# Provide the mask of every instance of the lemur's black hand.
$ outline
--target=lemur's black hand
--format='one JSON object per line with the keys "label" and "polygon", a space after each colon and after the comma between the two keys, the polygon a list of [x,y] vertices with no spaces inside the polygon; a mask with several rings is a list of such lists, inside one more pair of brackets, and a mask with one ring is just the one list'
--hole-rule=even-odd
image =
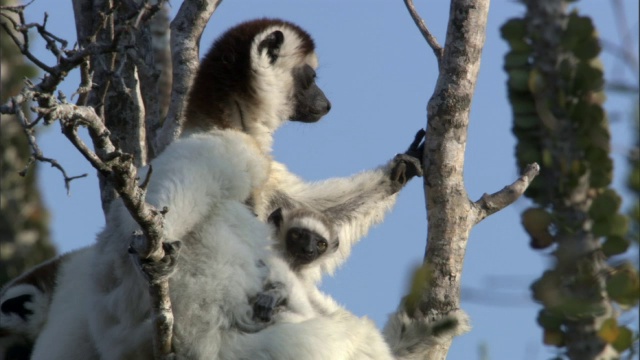
{"label": "lemur's black hand", "polygon": [[253,309],[254,319],[258,321],[265,322],[271,322],[273,316],[276,308],[278,304],[278,299],[274,296],[268,292],[264,292],[257,295],[254,302]]}
{"label": "lemur's black hand", "polygon": [[422,155],[424,151],[424,137],[426,133],[424,129],[420,129],[416,134],[412,143],[404,154],[398,154],[393,160],[390,176],[394,184],[398,186],[398,190],[406,184],[411,179],[416,176],[420,177],[423,175],[422,162]]}
{"label": "lemur's black hand", "polygon": [[406,154],[413,157],[417,159],[421,162],[422,161],[422,157],[424,150],[425,143],[424,141],[426,132],[424,129],[420,129],[416,134],[414,140],[409,147],[405,153]]}
{"label": "lemur's black hand", "polygon": [[175,241],[171,242],[164,242],[162,245],[166,255],[160,261],[154,261],[146,259],[140,259],[135,250],[131,246],[128,251],[128,252],[133,255],[135,261],[138,265],[148,282],[159,282],[167,279],[175,272],[180,249],[182,245],[180,241]]}

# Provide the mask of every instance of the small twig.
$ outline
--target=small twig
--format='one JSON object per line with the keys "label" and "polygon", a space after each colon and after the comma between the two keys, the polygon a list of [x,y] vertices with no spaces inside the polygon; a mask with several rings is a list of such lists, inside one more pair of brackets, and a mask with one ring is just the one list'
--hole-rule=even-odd
{"label": "small twig", "polygon": [[138,15],[132,27],[138,30],[140,23],[145,22],[152,17],[160,10],[162,6],[164,1],[161,0],[157,3],[152,5],[147,3],[145,3],[139,11]]}
{"label": "small twig", "polygon": [[89,61],[85,61],[80,64],[80,68],[81,80],[80,85],[76,91],[71,95],[72,101],[77,94],[78,96],[77,105],[85,105],[88,98],[87,94],[88,95],[93,88],[93,74],[90,70]]}
{"label": "small twig", "polygon": [[144,180],[143,180],[142,184],[139,185],[140,189],[146,192],[146,190],[150,181],[152,173],[153,173],[153,168],[151,164],[149,164],[147,173]]}
{"label": "small twig", "polygon": [[501,190],[493,194],[484,194],[475,204],[477,211],[476,224],[478,223],[488,216],[496,212],[501,210],[516,201],[526,190],[533,179],[539,174],[540,168],[536,162],[528,165],[524,170],[520,178],[510,185],[506,186]]}
{"label": "small twig", "polygon": [[[33,55],[28,49],[28,35],[26,35],[27,28],[24,31],[20,30],[21,33],[23,33],[23,41],[20,41],[14,33],[6,22],[2,21],[0,24],[5,30],[14,43],[17,45],[23,55],[26,57],[37,66],[46,72],[51,73],[53,72],[53,69],[45,64]],[[10,17],[4,14],[0,13],[1,15],[10,20],[12,24],[14,29],[20,29],[21,27]]]}
{"label": "small twig", "polygon": [[413,3],[413,0],[404,0],[406,6],[410,14],[416,25],[419,29],[421,33],[435,54],[438,64],[439,69],[441,69],[441,64],[443,59],[444,53],[444,49],[440,45],[434,35],[430,32],[425,23],[418,13]]}
{"label": "small twig", "polygon": [[54,159],[45,157],[38,145],[33,132],[33,125],[26,118],[20,106],[16,102],[16,98],[11,98],[13,112],[21,126],[26,136],[29,145],[31,149],[31,154],[24,168],[19,173],[20,176],[26,176],[28,170],[35,161],[48,163],[53,167],[59,170],[63,176],[67,195],[70,195],[70,182],[76,179],[85,177],[89,174],[85,174],[74,176],[68,176],[66,170]]}

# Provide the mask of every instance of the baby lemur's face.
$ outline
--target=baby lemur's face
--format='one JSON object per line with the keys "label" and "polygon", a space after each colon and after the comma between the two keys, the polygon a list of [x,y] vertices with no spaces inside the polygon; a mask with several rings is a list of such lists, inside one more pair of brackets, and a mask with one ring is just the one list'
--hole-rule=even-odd
{"label": "baby lemur's face", "polygon": [[278,244],[284,256],[291,266],[296,267],[308,265],[316,261],[324,255],[334,252],[339,247],[339,240],[333,233],[328,223],[323,214],[307,209],[284,210],[280,208],[274,211],[269,217],[268,221],[275,227]]}
{"label": "baby lemur's face", "polygon": [[288,254],[296,265],[306,265],[316,260],[326,252],[328,247],[328,242],[324,237],[317,233],[308,229],[299,227],[291,227],[287,232],[285,236],[286,248]]}

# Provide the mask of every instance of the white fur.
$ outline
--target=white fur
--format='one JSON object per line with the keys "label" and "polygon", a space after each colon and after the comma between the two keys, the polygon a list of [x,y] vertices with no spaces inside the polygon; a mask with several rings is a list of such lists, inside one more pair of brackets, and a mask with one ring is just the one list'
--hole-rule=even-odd
{"label": "white fur", "polygon": [[[167,206],[169,210],[165,219],[165,236],[168,241],[179,240],[183,243],[176,272],[170,279],[170,290],[175,321],[174,343],[177,353],[188,358],[254,359],[259,356],[272,359],[386,359],[384,348],[378,348],[368,339],[381,335],[368,319],[360,319],[345,311],[336,311],[328,315],[280,322],[254,334],[244,334],[237,331],[233,323],[246,322],[251,309],[246,298],[261,290],[263,273],[255,261],[271,256],[267,248],[269,229],[242,204],[250,194],[255,203],[255,211],[262,220],[283,204],[310,208],[329,216],[341,241],[337,254],[318,269],[310,270],[305,276],[314,283],[320,280],[323,272],[332,273],[349,255],[351,246],[367,233],[370,227],[380,222],[394,203],[398,189],[389,178],[393,161],[382,167],[347,178],[307,183],[288,171],[284,165],[264,158],[271,150],[273,132],[291,116],[292,66],[305,62],[315,67],[317,63],[314,53],[302,59],[293,56],[297,45],[293,31],[286,27],[277,27],[286,36],[277,62],[269,69],[262,55],[252,51],[252,66],[259,76],[255,91],[261,96],[260,104],[242,104],[244,134],[233,130],[213,131],[209,134],[187,134],[169,147],[152,163],[153,170],[146,200],[157,207]],[[91,262],[77,272],[92,271],[87,290],[71,289],[65,296],[88,299],[88,306],[81,307],[98,350],[104,359],[144,359],[150,356],[151,332],[148,287],[133,265],[127,251],[133,233],[138,227],[120,201],[115,201],[109,211],[106,228],[99,236]],[[83,323],[82,315],[47,323],[49,329],[80,329],[81,325],[70,325],[69,321]],[[259,37],[269,35],[275,28],[258,35],[252,46],[256,49]],[[66,342],[67,350],[75,353],[74,342]],[[301,289],[295,283],[291,285],[292,294]],[[51,308],[51,313],[60,311],[57,304]],[[293,296],[304,301],[304,296]]]}
{"label": "white fur", "polygon": [[[415,319],[408,316],[402,305],[397,312],[391,314],[384,330],[384,339],[380,334],[375,324],[371,323],[368,333],[370,338],[368,342],[369,346],[378,349],[373,359],[383,359],[392,358],[408,360],[414,360],[425,359],[431,346],[451,339],[470,330],[468,317],[464,311],[460,310],[455,311],[442,318],[432,321],[427,318]],[[312,262],[294,270],[302,287],[306,288],[305,295],[317,314],[335,314],[347,311],[334,301],[331,297],[319,290],[316,278],[318,271],[322,271],[324,263],[336,257],[340,258],[342,254],[333,252],[329,249],[317,259]],[[286,233],[293,227],[303,228],[323,236],[328,241],[330,248],[336,240],[333,236],[333,230],[328,228],[321,219],[323,215],[307,209],[296,209],[292,211],[282,210],[282,223],[279,228],[274,229],[276,243],[274,247],[283,259],[291,259],[291,255],[286,252]],[[451,322],[450,326],[436,333],[434,329],[446,322]],[[296,310],[297,303],[290,301],[289,306]]]}
{"label": "white fur", "polygon": [[[441,318],[434,320],[410,318],[401,307],[397,312],[391,315],[383,331],[386,340],[397,359],[410,360],[419,360],[426,359],[429,350],[435,344],[443,343],[467,332],[471,329],[468,316],[463,310],[456,310]],[[452,322],[448,328],[444,329],[437,333],[434,333],[434,328],[445,322]]]}
{"label": "white fur", "polygon": [[[291,91],[294,87],[291,71],[295,67],[306,63],[313,67],[317,67],[317,59],[314,54],[310,56],[303,56],[299,49],[300,39],[296,32],[285,26],[272,26],[255,36],[251,46],[252,69],[255,77],[254,86],[257,93],[268,95],[262,97],[260,104],[243,104],[242,116],[246,118],[239,126],[256,138],[263,151],[270,152],[273,140],[272,132],[284,123],[294,111],[294,105],[291,101]],[[285,39],[280,49],[277,61],[272,64],[271,60],[265,51],[259,51],[259,44],[275,31],[281,31]]]}
{"label": "white fur", "polygon": [[329,315],[314,318],[298,323],[279,323],[269,327],[257,333],[240,336],[229,332],[230,337],[228,345],[221,354],[220,359],[229,360],[233,359],[260,360],[325,360],[329,359],[344,360],[362,360],[366,359],[387,360],[391,358],[379,332],[371,320],[364,318],[359,318],[346,311],[337,311]]}
{"label": "white fur", "polygon": [[89,292],[91,281],[89,269],[91,269],[94,255],[95,247],[88,247],[69,254],[58,269],[57,284],[50,306],[46,323],[35,344],[32,355],[32,359],[54,359],[82,360],[99,358],[89,336],[86,314],[90,311],[86,300]]}
{"label": "white fur", "polygon": [[[319,290],[316,278],[317,272],[327,260],[340,255],[334,252],[336,239],[331,231],[321,219],[322,215],[307,209],[296,209],[290,212],[285,209],[282,213],[282,223],[274,227],[275,249],[282,259],[291,260],[293,255],[286,252],[286,235],[290,229],[294,227],[317,233],[322,236],[328,241],[329,249],[312,262],[300,267],[294,267],[292,263],[289,268],[295,272],[298,283],[305,290],[303,294],[308,303],[312,305],[313,310],[320,318],[319,322],[329,319],[337,324],[330,323],[326,325],[330,330],[326,331],[324,327],[314,328],[317,333],[307,336],[320,336],[330,339],[337,337],[347,339],[347,345],[338,344],[324,347],[329,353],[320,351],[309,356],[318,356],[317,359],[330,358],[360,359],[368,359],[385,360],[394,358],[388,345],[382,335],[373,322],[365,318],[356,321],[354,316],[336,302],[333,298]],[[299,312],[296,294],[292,292],[287,300],[287,308],[292,312]],[[282,321],[281,317],[289,311],[276,315],[277,320]],[[283,336],[281,333],[273,336]]]}
{"label": "white fur", "polygon": [[[189,358],[210,358],[218,353],[221,340],[221,332],[234,326],[235,321],[247,322],[252,313],[247,298],[261,290],[260,271],[255,262],[267,255],[269,228],[259,221],[243,203],[267,178],[268,163],[251,138],[239,131],[227,130],[189,136],[176,141],[151,163],[153,170],[147,193],[147,202],[158,207],[168,206],[169,210],[165,217],[165,236],[167,241],[180,240],[183,245],[178,260],[178,270],[170,279],[171,298],[175,321],[174,328],[174,346],[177,353]],[[127,252],[132,233],[138,227],[119,200],[109,212],[109,224],[99,237],[93,275],[96,285],[91,293],[93,311],[90,317],[91,332],[98,345],[100,353],[106,358],[118,359],[139,357],[151,343],[152,330],[149,315],[149,300],[147,287],[136,271]]]}
{"label": "white fur", "polygon": [[[316,282],[320,281],[323,273],[332,274],[348,258],[354,245],[365,236],[371,227],[381,222],[386,214],[393,206],[397,197],[397,193],[391,191],[389,176],[391,164],[376,169],[363,172],[347,178],[337,178],[316,182],[305,182],[297,176],[289,172],[283,164],[273,161],[271,165],[271,172],[267,184],[256,202],[254,210],[260,218],[266,221],[267,217],[276,209],[283,205],[277,202],[278,194],[283,194],[293,202],[294,207],[308,208],[322,213],[330,219],[340,242],[337,254],[321,264],[321,267],[305,269],[305,276],[311,278]],[[347,207],[348,202],[355,205]]]}
{"label": "white fur", "polygon": [[23,295],[31,295],[33,300],[25,304],[25,307],[34,313],[25,320],[13,313],[0,312],[0,321],[2,329],[11,329],[17,333],[23,334],[33,339],[38,333],[46,320],[46,314],[50,299],[50,294],[44,293],[34,285],[28,284],[18,284],[14,286],[11,286],[3,292],[0,298],[0,304],[6,300]]}
{"label": "white fur", "polygon": [[[265,159],[246,135],[235,131],[215,131],[211,134],[194,135],[177,141],[152,163],[154,171],[148,188],[147,201],[156,206],[168,206],[170,210],[165,219],[165,235],[168,240],[181,239],[183,245],[178,261],[178,270],[170,279],[171,298],[174,315],[174,346],[177,353],[186,358],[201,359],[220,357],[224,359],[252,359],[259,354],[271,354],[273,359],[322,359],[321,355],[305,356],[324,346],[328,352],[344,358],[359,358],[357,349],[366,348],[371,330],[369,322],[349,314],[340,314],[293,323],[280,322],[252,335],[238,332],[234,323],[252,315],[248,299],[261,290],[261,269],[255,264],[262,259],[269,259],[269,227],[255,217],[240,201],[248,197],[254,187],[259,187],[266,176]],[[100,236],[94,261],[94,286],[91,293],[90,329],[99,351],[105,359],[147,358],[151,339],[147,288],[136,273],[126,252],[131,233],[137,227],[118,201],[109,213],[111,223]],[[294,295],[294,299],[303,300],[304,295]],[[301,290],[294,284],[292,293]],[[275,280],[286,282],[286,277]],[[281,270],[285,276],[291,272]]]}
{"label": "white fur", "polygon": [[316,233],[328,240],[331,239],[332,235],[325,225],[318,219],[314,217],[307,216],[305,217],[296,218],[288,221],[288,226],[285,227],[285,229],[289,229],[293,227],[303,228]]}

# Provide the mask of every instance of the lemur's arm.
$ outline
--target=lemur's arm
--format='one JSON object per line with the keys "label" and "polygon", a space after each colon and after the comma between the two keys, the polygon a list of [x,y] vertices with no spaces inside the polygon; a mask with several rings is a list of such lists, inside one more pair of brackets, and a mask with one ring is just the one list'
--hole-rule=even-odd
{"label": "lemur's arm", "polygon": [[268,200],[267,214],[280,207],[289,208],[310,208],[323,213],[330,221],[334,227],[341,241],[339,251],[345,259],[353,244],[363,237],[372,226],[382,221],[386,213],[395,203],[398,191],[405,186],[412,177],[422,175],[422,168],[420,159],[424,145],[421,141],[424,135],[424,131],[420,130],[406,153],[397,155],[386,165],[345,178],[334,178],[318,182],[306,183],[286,170],[283,165],[274,163],[272,169],[277,175],[271,177],[278,180],[277,190],[273,192]]}

